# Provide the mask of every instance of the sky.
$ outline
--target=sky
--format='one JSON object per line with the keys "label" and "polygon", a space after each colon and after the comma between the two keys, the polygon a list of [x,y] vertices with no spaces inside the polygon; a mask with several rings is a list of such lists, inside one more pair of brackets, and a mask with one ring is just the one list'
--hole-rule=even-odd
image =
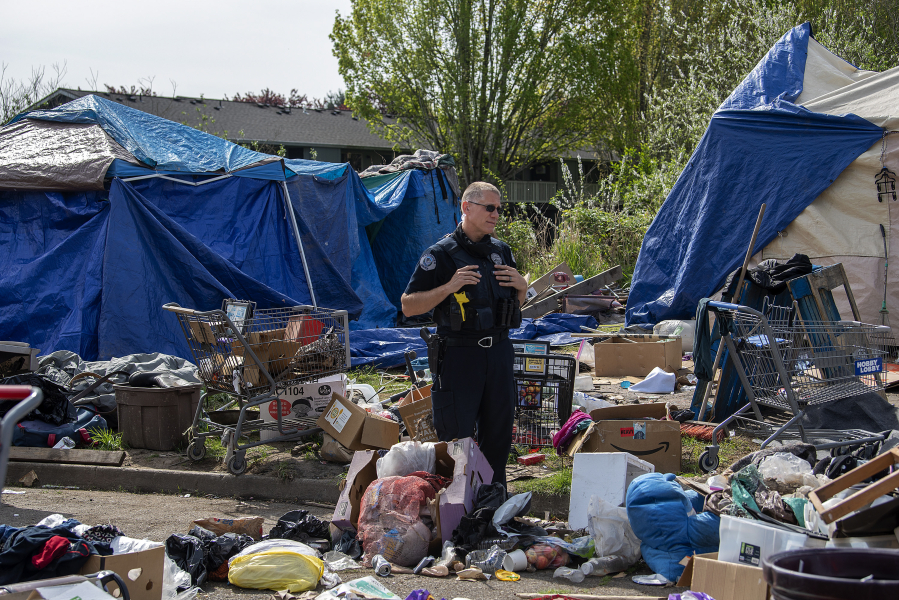
{"label": "sky", "polygon": [[52,64],[66,64],[65,87],[105,90],[104,84],[129,88],[153,78],[152,89],[160,96],[174,95],[213,98],[230,98],[236,93],[257,92],[267,87],[286,96],[293,87],[313,98],[344,88],[328,36],[332,29],[336,10],[347,16],[351,0],[290,0],[279,2],[224,0],[155,0],[151,2],[83,0],[71,1],[43,0],[37,5],[27,2],[4,0],[0,25],[0,64],[6,64],[5,78],[19,80],[29,79],[33,68],[43,67],[52,74]]}

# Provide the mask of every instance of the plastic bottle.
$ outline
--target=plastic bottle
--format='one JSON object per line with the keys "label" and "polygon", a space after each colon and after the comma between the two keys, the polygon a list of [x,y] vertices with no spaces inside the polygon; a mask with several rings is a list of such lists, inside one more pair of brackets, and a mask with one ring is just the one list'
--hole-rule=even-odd
{"label": "plastic bottle", "polygon": [[607,556],[605,557],[593,558],[584,563],[580,566],[580,570],[584,575],[597,576],[601,577],[609,574],[626,570],[629,566],[623,558],[618,556]]}
{"label": "plastic bottle", "polygon": [[575,583],[580,583],[584,581],[586,575],[579,569],[574,569],[566,567],[558,567],[552,576],[555,578],[563,578]]}

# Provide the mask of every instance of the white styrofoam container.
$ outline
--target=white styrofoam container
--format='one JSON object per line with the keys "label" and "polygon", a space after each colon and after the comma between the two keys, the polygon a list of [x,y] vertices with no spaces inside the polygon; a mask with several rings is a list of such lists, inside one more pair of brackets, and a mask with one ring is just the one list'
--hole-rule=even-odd
{"label": "white styrofoam container", "polygon": [[758,521],[721,515],[719,531],[720,538],[718,560],[728,562],[760,567],[763,559],[780,552],[801,548],[823,548],[828,541],[811,538],[804,534],[787,531]]}
{"label": "white styrofoam container", "polygon": [[[306,417],[317,419],[322,413],[332,398],[332,392],[345,397],[348,380],[346,374],[339,374],[320,379],[312,383],[297,385],[291,385],[279,390],[281,394],[278,400],[273,400],[260,406],[260,416],[263,421],[269,423],[276,422],[279,403],[282,411],[282,418]],[[260,440],[269,440],[279,437],[280,433],[270,430],[260,430]]]}
{"label": "white styrofoam container", "polygon": [[575,454],[573,464],[569,511],[569,525],[571,529],[586,528],[588,521],[588,511],[591,497],[595,495],[614,506],[622,506],[625,501],[627,488],[633,479],[644,474],[654,472],[655,468],[652,464],[625,452],[600,452],[594,453],[580,452]]}

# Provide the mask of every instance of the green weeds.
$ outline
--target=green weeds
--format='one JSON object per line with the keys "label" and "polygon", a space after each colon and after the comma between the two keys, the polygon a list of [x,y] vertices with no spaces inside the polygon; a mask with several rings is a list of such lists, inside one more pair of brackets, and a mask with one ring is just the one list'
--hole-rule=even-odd
{"label": "green weeds", "polygon": [[99,429],[90,430],[90,435],[95,444],[95,449],[106,451],[120,451],[126,449],[122,440],[123,434],[114,432],[107,428]]}

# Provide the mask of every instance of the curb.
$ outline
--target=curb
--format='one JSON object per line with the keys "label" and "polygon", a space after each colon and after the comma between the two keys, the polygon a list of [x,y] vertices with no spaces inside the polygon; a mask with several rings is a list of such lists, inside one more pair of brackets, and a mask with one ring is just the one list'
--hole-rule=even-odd
{"label": "curb", "polygon": [[154,493],[192,493],[240,498],[247,498],[294,502],[312,501],[336,504],[339,494],[338,485],[334,480],[302,479],[287,481],[268,476],[250,475],[235,476],[227,473],[210,473],[156,469],[143,469],[123,467],[106,467],[82,465],[64,465],[48,463],[9,462],[7,473],[7,485],[18,485],[18,480],[32,470],[36,473],[41,485],[76,486],[81,489]]}
{"label": "curb", "polygon": [[[248,475],[235,476],[225,473],[211,473],[157,469],[143,469],[124,467],[106,467],[82,465],[64,465],[49,463],[9,462],[7,473],[7,486],[16,486],[21,478],[33,469],[42,485],[75,486],[81,489],[151,493],[196,494],[269,500],[293,503],[308,501],[336,504],[339,496],[338,486],[336,482],[324,479],[299,479],[284,481],[270,476]],[[536,493],[532,495],[531,513],[541,518],[548,512],[555,517],[568,519],[569,497]]]}

